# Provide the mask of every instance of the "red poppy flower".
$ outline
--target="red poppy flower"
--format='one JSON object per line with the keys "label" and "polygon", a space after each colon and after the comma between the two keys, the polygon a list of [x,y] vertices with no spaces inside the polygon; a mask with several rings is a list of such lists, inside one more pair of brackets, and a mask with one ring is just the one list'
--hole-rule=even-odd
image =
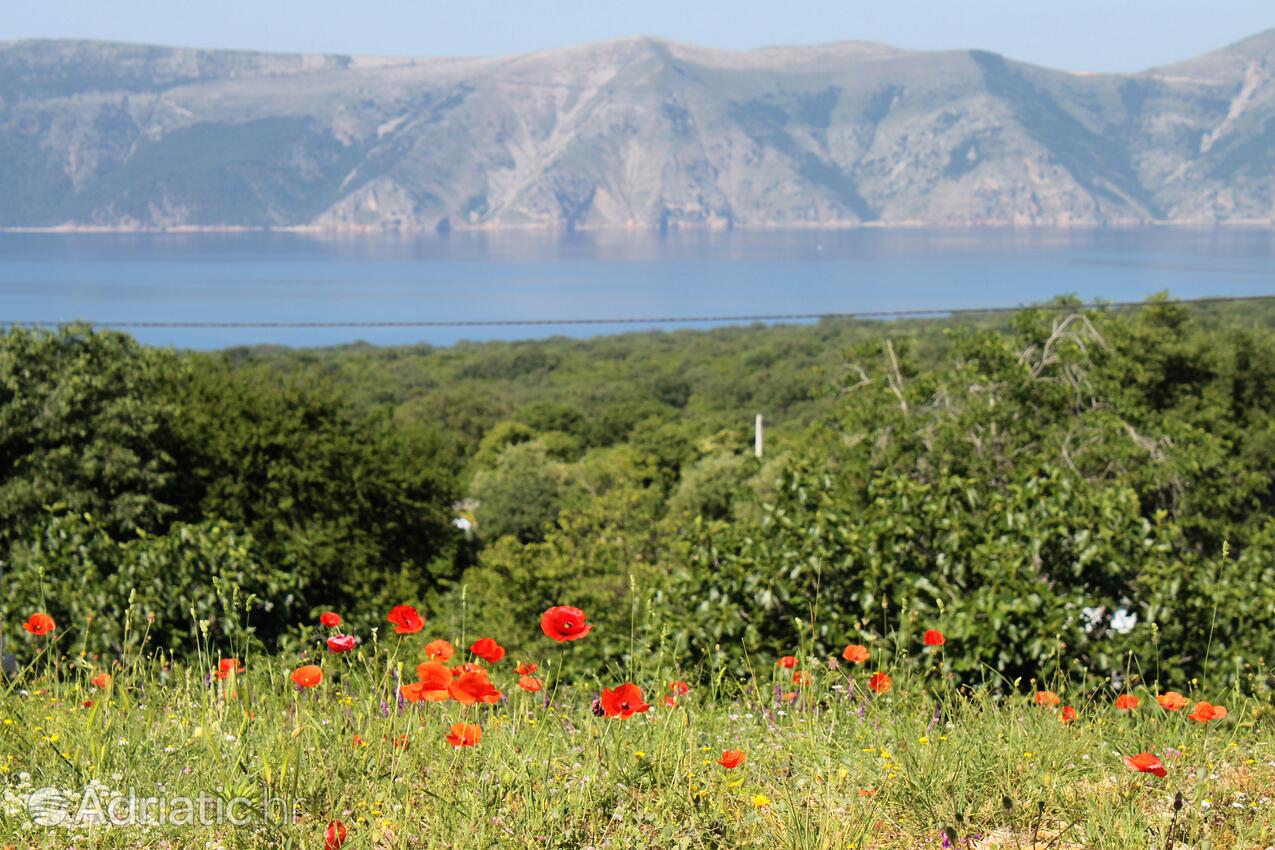
{"label": "red poppy flower", "polygon": [[809,685],[811,681],[811,677],[807,672],[798,670],[793,673],[792,678],[792,682],[799,687],[803,687]]}
{"label": "red poppy flower", "polygon": [[470,649],[472,653],[490,663],[494,663],[499,661],[504,658],[506,654],[506,650],[493,639],[485,637],[480,639],[471,645]]}
{"label": "red poppy flower", "polygon": [[518,675],[533,675],[538,669],[538,664],[526,662],[520,662],[515,669],[515,673]]}
{"label": "red poppy flower", "polygon": [[355,636],[349,635],[337,635],[330,637],[327,641],[327,645],[331,653],[337,654],[351,651],[357,647],[358,640]]}
{"label": "red poppy flower", "polygon": [[923,640],[924,644],[928,646],[941,646],[945,644],[945,638],[941,631],[934,629],[929,629],[924,633]]}
{"label": "red poppy flower", "polygon": [[46,635],[54,631],[56,627],[55,621],[47,614],[41,612],[32,614],[23,625],[24,630],[33,635],[40,636]]}
{"label": "red poppy flower", "polygon": [[498,703],[503,696],[502,692],[495,688],[490,681],[485,671],[462,673],[452,681],[449,687],[449,692],[452,698],[461,703],[466,705],[478,702],[490,704]]}
{"label": "red poppy flower", "polygon": [[425,621],[414,606],[406,605],[399,605],[393,607],[387,616],[387,621],[395,625],[395,632],[401,635],[418,633],[425,627]]}
{"label": "red poppy flower", "polygon": [[677,706],[677,701],[675,697],[667,695],[663,697],[663,705],[667,708],[673,708]]}
{"label": "red poppy flower", "polygon": [[1175,691],[1171,691],[1163,694],[1155,696],[1158,703],[1163,709],[1170,711],[1178,711],[1184,708],[1188,705],[1188,700],[1180,693]]}
{"label": "red poppy flower", "polygon": [[1055,692],[1045,690],[1036,692],[1035,703],[1038,705],[1050,707],[1057,707],[1061,701],[1059,696]]}
{"label": "red poppy flower", "polygon": [[1137,708],[1140,703],[1140,699],[1134,695],[1128,694],[1122,694],[1116,698],[1114,704],[1116,709],[1122,711],[1131,711]]}
{"label": "red poppy flower", "polygon": [[558,642],[574,641],[584,637],[589,633],[592,627],[585,622],[587,616],[581,609],[570,606],[554,606],[545,611],[540,621],[541,629],[545,635]]}
{"label": "red poppy flower", "polygon": [[842,658],[852,663],[862,663],[868,661],[870,656],[869,650],[863,645],[852,644],[845,647],[842,654]]}
{"label": "red poppy flower", "polygon": [[1131,756],[1124,756],[1123,760],[1130,769],[1137,771],[1151,773],[1159,777],[1165,777],[1167,772],[1160,760],[1154,753],[1144,752]]}
{"label": "red poppy flower", "polygon": [[627,719],[635,713],[645,713],[651,706],[644,702],[644,696],[641,688],[631,683],[625,683],[614,689],[603,689],[600,699],[602,708],[607,717]]}
{"label": "red poppy flower", "polygon": [[441,663],[432,661],[419,664],[416,668],[418,680],[429,685],[434,689],[445,689],[450,684],[454,677],[454,673]]}
{"label": "red poppy flower", "polygon": [[409,748],[410,744],[410,737],[406,733],[397,737],[393,741],[393,747],[396,749],[405,750]]}
{"label": "red poppy flower", "polygon": [[521,675],[518,681],[518,687],[527,692],[540,692],[543,688],[543,684],[540,679],[527,675]]}
{"label": "red poppy flower", "polygon": [[472,747],[480,743],[482,736],[482,729],[478,724],[456,723],[451,728],[450,732],[447,736],[447,740],[455,747]]}
{"label": "red poppy flower", "polygon": [[218,668],[215,674],[216,678],[220,680],[225,680],[233,673],[237,675],[241,675],[245,672],[245,668],[242,662],[236,658],[224,658],[219,660],[218,664]]}
{"label": "red poppy flower", "polygon": [[879,695],[886,693],[892,690],[892,680],[890,676],[883,672],[877,672],[868,680],[868,687],[875,693]]}
{"label": "red poppy flower", "polygon": [[347,837],[347,830],[344,824],[339,820],[334,820],[329,823],[325,832],[325,839],[324,850],[338,850],[345,844]]}
{"label": "red poppy flower", "polygon": [[798,662],[797,657],[790,655],[784,656],[778,659],[777,664],[781,667],[788,669],[792,669],[796,667]]}
{"label": "red poppy flower", "polygon": [[320,667],[313,665],[305,665],[293,671],[291,678],[300,688],[313,688],[320,684],[323,678],[323,673]]}
{"label": "red poppy flower", "polygon": [[340,626],[343,621],[340,615],[334,612],[329,611],[321,614],[319,620],[322,627],[333,628]]}
{"label": "red poppy flower", "polygon": [[479,664],[466,662],[451,668],[451,672],[455,675],[459,675],[463,673],[486,673],[486,670]]}
{"label": "red poppy flower", "polygon": [[418,682],[411,686],[414,690],[412,696],[404,695],[411,701],[417,701],[421,700],[438,702],[445,701],[450,698],[449,688],[453,680],[453,673],[440,663],[436,662],[426,662],[417,666]]}
{"label": "red poppy flower", "polygon": [[430,661],[439,662],[446,662],[450,660],[454,653],[454,648],[447,640],[437,639],[426,644],[424,651],[425,655]]}
{"label": "red poppy flower", "polygon": [[105,689],[111,684],[112,678],[109,674],[103,672],[95,676],[91,680],[91,684],[96,687],[101,689]]}
{"label": "red poppy flower", "polygon": [[364,738],[359,734],[355,733],[352,739],[352,746],[358,748],[356,747],[366,746],[366,742]]}
{"label": "red poppy flower", "polygon": [[445,683],[436,675],[422,676],[421,680],[400,686],[400,693],[406,701],[413,703],[423,701],[443,702],[450,698],[449,686],[451,679],[451,672],[442,667],[442,672],[446,677]]}
{"label": "red poppy flower", "polygon": [[800,694],[797,692],[786,692],[781,695],[780,700],[789,704],[793,704],[800,698]]}
{"label": "red poppy flower", "polygon": [[1211,721],[1224,719],[1229,713],[1225,707],[1211,704],[1207,702],[1200,702],[1195,705],[1192,713],[1188,715],[1191,719],[1201,723],[1207,723]]}
{"label": "red poppy flower", "polygon": [[1076,720],[1078,715],[1077,710],[1072,706],[1064,706],[1060,712],[1059,717],[1060,722],[1064,724],[1068,724]]}
{"label": "red poppy flower", "polygon": [[718,762],[724,768],[730,770],[736,768],[746,760],[746,755],[744,751],[736,750],[724,750]]}
{"label": "red poppy flower", "polygon": [[668,688],[671,693],[677,696],[681,696],[689,693],[690,687],[687,682],[678,680],[670,683]]}
{"label": "red poppy flower", "polygon": [[424,686],[419,681],[405,684],[399,686],[399,694],[406,702],[411,703],[419,702],[425,699],[425,693]]}

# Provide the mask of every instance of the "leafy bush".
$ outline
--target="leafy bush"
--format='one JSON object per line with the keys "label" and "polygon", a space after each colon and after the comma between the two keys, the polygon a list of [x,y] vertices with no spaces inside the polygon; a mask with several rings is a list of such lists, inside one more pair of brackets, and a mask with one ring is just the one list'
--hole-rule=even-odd
{"label": "leafy bush", "polygon": [[[1149,309],[1135,318],[1100,314],[1051,318],[1028,310],[1017,319],[1018,334],[953,333],[955,360],[948,368],[921,373],[909,362],[906,347],[876,345],[858,348],[840,409],[810,433],[808,445],[779,462],[779,475],[753,521],[694,522],[691,554],[664,597],[663,611],[697,652],[719,644],[731,652],[786,653],[803,644],[822,656],[862,637],[939,626],[953,639],[949,668],[967,682],[993,671],[1012,677],[1033,675],[1064,662],[1114,674],[1162,675],[1177,680],[1203,674],[1212,651],[1215,671],[1236,679],[1268,657],[1275,616],[1270,548],[1271,475],[1245,463],[1246,426],[1266,435],[1270,421],[1253,411],[1225,413],[1239,393],[1275,408],[1270,382],[1247,349],[1246,336],[1185,337],[1176,307]],[[1227,538],[1240,549],[1237,559],[1222,563],[1221,548]]]}
{"label": "leafy bush", "polygon": [[567,496],[567,484],[562,463],[551,459],[542,441],[515,443],[501,451],[492,469],[479,471],[470,491],[477,504],[475,512],[479,530],[485,539],[495,541],[508,536],[524,543],[541,540],[548,526],[555,521]]}
{"label": "leafy bush", "polygon": [[214,516],[252,534],[269,563],[296,576],[309,606],[344,605],[349,612],[382,613],[389,604],[423,595],[436,580],[454,577],[458,534],[451,524],[455,474],[447,465],[448,447],[429,428],[397,426],[385,418],[360,413],[322,388],[286,380],[247,383],[215,361],[199,363],[189,382],[175,390],[182,413],[179,429],[186,466],[184,516],[191,521]]}
{"label": "leafy bush", "polygon": [[75,512],[91,512],[117,533],[158,528],[174,514],[173,491],[180,466],[175,456],[177,407],[163,393],[184,371],[183,365],[170,353],[143,348],[125,334],[96,333],[84,326],[73,326],[54,333],[13,328],[0,337],[0,539],[6,546],[35,534],[45,518],[45,506],[58,505]]}
{"label": "leafy bush", "polygon": [[[49,607],[73,615],[124,603],[134,591],[157,613],[158,637],[166,646],[181,643],[192,603],[207,617],[214,580],[234,583],[259,597],[249,621],[261,637],[271,642],[283,635],[285,619],[270,615],[273,607],[297,613],[339,604],[352,614],[381,615],[387,603],[425,596],[438,581],[456,577],[461,567],[458,532],[450,524],[458,463],[451,443],[426,425],[394,423],[385,413],[360,411],[318,386],[232,372],[222,359],[143,349],[125,335],[74,327],[55,333],[15,330],[0,337],[0,531],[9,597],[15,608],[32,605],[30,593],[43,587]],[[167,608],[156,594],[171,574],[170,591],[189,595],[188,605],[175,595]],[[251,539],[250,558],[235,547]],[[119,636],[98,635],[113,646]]]}
{"label": "leafy bush", "polygon": [[238,644],[263,625],[266,632],[278,632],[275,624],[303,614],[298,576],[263,562],[254,540],[215,520],[195,524],[175,523],[162,535],[139,534],[118,540],[92,515],[63,513],[50,517],[38,537],[16,548],[11,571],[6,575],[0,611],[7,621],[22,621],[36,604],[65,626],[84,625],[87,645],[117,654],[138,647],[144,638],[149,647],[184,652],[194,648],[202,620],[207,622],[207,638]]}
{"label": "leafy bush", "polygon": [[730,518],[735,501],[747,493],[746,484],[757,471],[757,460],[745,455],[728,452],[720,452],[705,457],[685,470],[680,483],[670,499],[669,509],[672,514],[714,520]]}
{"label": "leafy bush", "polygon": [[600,663],[629,658],[633,648],[629,641],[632,625],[645,632],[654,625],[644,601],[661,584],[660,561],[662,538],[658,517],[662,506],[660,488],[650,485],[651,471],[644,458],[626,447],[593,451],[579,464],[559,469],[566,487],[582,496],[574,498],[555,520],[546,524],[541,538],[527,543],[508,535],[495,540],[482,550],[479,563],[465,572],[461,580],[437,602],[436,609],[452,634],[499,636],[514,655],[544,642],[536,627],[541,613],[554,604],[568,604],[583,608],[597,628],[595,634],[570,650]]}

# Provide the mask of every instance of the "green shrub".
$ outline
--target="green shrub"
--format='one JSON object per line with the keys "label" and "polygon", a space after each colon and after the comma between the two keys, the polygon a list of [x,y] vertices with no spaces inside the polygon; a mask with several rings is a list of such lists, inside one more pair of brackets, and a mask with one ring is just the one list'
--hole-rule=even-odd
{"label": "green shrub", "polygon": [[[143,533],[117,541],[92,515],[63,513],[51,516],[39,535],[15,549],[12,564],[4,577],[4,591],[0,609],[12,641],[19,633],[16,627],[34,610],[45,610],[66,629],[77,625],[85,629],[81,647],[118,654],[138,647],[144,638],[148,647],[188,653],[196,644],[200,621],[208,621],[208,638],[238,644],[254,633],[278,634],[279,626],[306,614],[297,575],[263,562],[254,540],[213,519],[194,525],[175,523],[162,536]],[[65,652],[80,648],[67,646]]]}
{"label": "green shrub", "polygon": [[[947,666],[965,682],[993,673],[1013,678],[1073,664],[1114,675],[1160,676],[1177,683],[1206,672],[1239,680],[1271,656],[1275,620],[1270,543],[1271,474],[1245,461],[1249,427],[1264,435],[1271,426],[1263,415],[1226,413],[1239,391],[1271,403],[1270,383],[1238,341],[1216,334],[1184,338],[1176,307],[1129,316],[1046,316],[1029,310],[1017,318],[1018,334],[953,333],[954,360],[946,369],[917,370],[905,346],[868,345],[855,351],[841,406],[809,434],[806,444],[778,462],[778,481],[761,490],[766,500],[728,522],[697,521],[690,531],[691,553],[662,597],[661,608],[696,653],[719,644],[733,653],[788,654],[803,646],[820,655],[833,654],[846,644],[896,631],[906,639],[933,625],[950,635]],[[1220,551],[1229,538],[1239,555],[1223,564]]]}
{"label": "green shrub", "polygon": [[459,533],[451,523],[457,493],[454,470],[449,468],[450,446],[428,427],[397,425],[385,416],[357,411],[327,389],[289,380],[247,382],[218,362],[203,362],[194,370],[191,380],[175,390],[182,414],[178,428],[186,471],[182,517],[191,522],[214,517],[253,535],[265,560],[296,576],[308,606],[341,606],[350,614],[382,615],[385,608],[406,598],[421,598],[438,581],[456,577]]}
{"label": "green shrub", "polygon": [[171,353],[143,348],[125,334],[95,332],[86,326],[71,326],[56,332],[12,329],[0,336],[0,541],[7,547],[36,533],[45,520],[45,506],[59,506],[75,512],[90,512],[115,531],[157,530],[175,515],[173,501],[180,471],[175,432],[178,411],[164,389],[183,379],[186,367]]}

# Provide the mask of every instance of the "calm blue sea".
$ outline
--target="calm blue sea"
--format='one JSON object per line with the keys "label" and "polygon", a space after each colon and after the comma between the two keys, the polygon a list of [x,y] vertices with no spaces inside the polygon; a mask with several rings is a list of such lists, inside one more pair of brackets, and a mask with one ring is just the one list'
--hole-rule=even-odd
{"label": "calm blue sea", "polygon": [[[381,236],[327,238],[290,234],[204,235],[86,235],[0,234],[0,320],[124,322],[131,321],[259,322],[562,319],[874,311],[1021,305],[1071,293],[1085,299],[1134,300],[1164,290],[1178,297],[1275,294],[1275,231],[1148,229],[1112,231],[937,231],[753,232],[634,235],[455,234],[424,238]],[[379,344],[523,338],[564,334],[579,336],[633,330],[635,326],[602,324],[420,329],[148,329],[131,331],[146,343],[203,349],[263,342],[305,347],[363,340]]]}

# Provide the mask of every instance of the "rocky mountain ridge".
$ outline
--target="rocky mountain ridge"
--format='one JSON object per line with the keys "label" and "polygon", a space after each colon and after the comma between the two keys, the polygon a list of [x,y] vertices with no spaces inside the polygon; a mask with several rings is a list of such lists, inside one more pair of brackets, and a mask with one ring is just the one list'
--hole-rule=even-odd
{"label": "rocky mountain ridge", "polygon": [[1028,65],[983,51],[916,52],[857,42],[732,52],[639,38],[508,57],[435,59],[281,55],[64,41],[0,42],[0,227],[125,230],[275,228],[353,230],[487,228],[588,228],[1135,225],[1155,222],[1270,225],[1275,215],[1275,34],[1273,30],[1194,60],[1133,74],[1075,74]]}

